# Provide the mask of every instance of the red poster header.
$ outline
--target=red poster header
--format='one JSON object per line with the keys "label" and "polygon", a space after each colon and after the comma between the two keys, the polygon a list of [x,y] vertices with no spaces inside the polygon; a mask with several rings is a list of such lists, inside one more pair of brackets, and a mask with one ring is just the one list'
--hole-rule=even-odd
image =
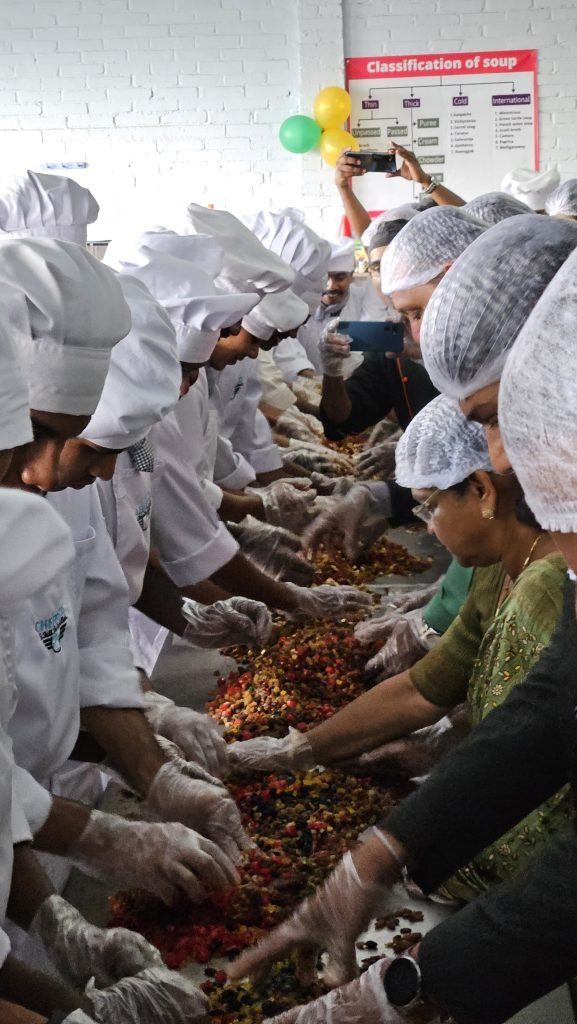
{"label": "red poster header", "polygon": [[346,70],[347,80],[379,78],[410,78],[455,75],[499,74],[521,72],[537,72],[537,50],[529,50],[460,52],[439,54],[431,53],[394,56],[385,55],[374,57],[350,58],[346,59]]}

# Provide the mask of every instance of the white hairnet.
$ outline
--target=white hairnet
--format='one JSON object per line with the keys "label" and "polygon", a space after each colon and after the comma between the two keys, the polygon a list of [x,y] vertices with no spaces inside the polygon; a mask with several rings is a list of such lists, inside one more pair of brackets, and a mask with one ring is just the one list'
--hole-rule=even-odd
{"label": "white hairnet", "polygon": [[299,328],[307,319],[309,314],[308,306],[289,289],[285,292],[266,295],[243,319],[242,324],[245,329],[260,341],[269,341],[275,332],[282,333]]}
{"label": "white hairnet", "polygon": [[68,177],[38,173],[28,170],[25,174],[0,183],[0,237],[17,238],[37,236],[50,237],[85,245],[87,238],[87,225],[97,219],[99,206],[91,192]]}
{"label": "white hairnet", "polygon": [[577,252],[573,252],[547,287],[521,331],[503,370],[499,395],[499,422],[506,451],[523,489],[526,500],[540,525],[546,530],[577,534],[577,347],[575,340],[577,317]]}
{"label": "white hairnet", "polygon": [[78,244],[46,238],[0,241],[0,285],[7,285],[20,291],[26,300],[30,332],[15,335],[29,389],[30,408],[41,411],[74,415],[91,415],[97,406],[109,366],[111,348],[130,331],[130,315],[116,275]]}
{"label": "white hairnet", "polygon": [[17,343],[17,334],[28,335],[29,331],[28,317],[25,299],[21,293],[1,285],[0,290],[0,451],[6,451],[32,441],[32,430],[30,418],[28,388],[20,362]]}
{"label": "white hairnet", "polygon": [[461,254],[487,227],[458,208],[447,206],[439,206],[423,212],[414,217],[391,242],[381,262],[381,289],[386,295],[426,284],[434,280],[443,270],[446,264],[455,261]]}
{"label": "white hairnet", "polygon": [[555,168],[540,172],[525,168],[517,168],[507,174],[501,184],[502,191],[512,195],[528,205],[534,211],[540,211],[545,209],[547,199],[560,183],[560,172]]}
{"label": "white hairnet", "polygon": [[489,226],[494,225],[512,216],[531,213],[531,208],[525,203],[506,193],[496,191],[483,194],[466,203],[463,209],[472,216]]}
{"label": "white hairnet", "polygon": [[438,390],[460,400],[499,380],[507,355],[529,314],[558,269],[577,245],[577,224],[533,214],[507,219],[484,233],[463,253],[437,287],[426,308],[422,322],[420,338],[422,357],[431,379]]}
{"label": "white hairnet", "polygon": [[545,209],[548,215],[555,216],[577,217],[577,179],[569,179],[559,185],[547,200]]}
{"label": "white hairnet", "polygon": [[353,273],[355,266],[355,244],[352,238],[341,237],[331,244],[331,251],[328,269],[328,273]]}
{"label": "white hairnet", "polygon": [[[417,203],[406,203],[385,211],[372,220],[370,225],[366,228],[361,237],[362,242],[368,250],[389,244],[393,236],[388,237],[386,229],[381,226],[394,223],[401,221],[407,222],[417,215],[420,211]],[[383,237],[383,242],[379,241],[379,236]]]}
{"label": "white hairnet", "polygon": [[425,406],[410,423],[398,443],[396,451],[396,482],[402,486],[412,489],[447,489],[463,481],[476,470],[492,471],[484,430],[481,425],[467,420],[461,411],[458,403],[446,396],[439,396]]}
{"label": "white hairnet", "polygon": [[166,312],[141,282],[127,275],[119,275],[122,292],[131,312],[132,326],[128,335],[114,347],[108,372],[100,400],[88,426],[81,436],[102,447],[117,450],[127,448],[145,437],[152,426],[166,416],[178,402],[181,380],[181,369],[177,351],[175,331]]}

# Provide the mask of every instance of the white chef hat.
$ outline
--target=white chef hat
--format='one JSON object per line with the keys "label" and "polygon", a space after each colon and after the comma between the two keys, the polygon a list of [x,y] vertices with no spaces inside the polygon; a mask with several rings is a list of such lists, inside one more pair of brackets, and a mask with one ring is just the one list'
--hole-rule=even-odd
{"label": "white chef hat", "polygon": [[123,294],[131,313],[132,326],[128,335],[114,347],[108,372],[100,400],[88,426],[80,436],[102,447],[115,450],[126,449],[146,436],[151,427],[169,413],[178,402],[181,380],[181,369],[177,351],[175,331],[166,312],[141,282],[127,275],[118,275]]}
{"label": "white chef hat", "polygon": [[391,242],[381,262],[381,290],[387,295],[429,283],[441,273],[445,265],[456,260],[467,247],[486,230],[486,226],[460,209],[452,206],[438,206],[420,213],[412,219],[407,224]]}
{"label": "white chef hat", "polygon": [[328,273],[353,273],[355,266],[355,244],[352,238],[340,238],[331,244],[331,251],[328,269]]}
{"label": "white chef hat", "polygon": [[421,410],[411,422],[403,434],[396,448],[396,480],[399,485],[412,489],[437,489],[445,490],[463,481],[476,470],[492,471],[485,434],[481,425],[467,420],[461,411],[458,403],[446,396],[438,396]]}
{"label": "white chef hat", "polygon": [[86,245],[87,237],[87,225],[98,218],[99,206],[91,192],[70,178],[39,173],[28,170],[26,174],[0,182],[0,237],[16,238],[41,236],[50,237]]}
{"label": "white chef hat", "polygon": [[530,207],[534,211],[541,211],[545,209],[547,199],[560,183],[560,175],[557,168],[552,168],[546,171],[540,172],[525,168],[517,168],[507,174],[501,184],[501,190],[519,199]]}
{"label": "white chef hat", "polygon": [[561,183],[549,197],[547,200],[545,210],[551,216],[560,216],[573,217],[577,218],[577,179],[573,178]]}
{"label": "white chef hat", "polygon": [[503,192],[495,191],[483,194],[466,203],[463,209],[472,216],[480,220],[488,226],[497,224],[503,220],[516,215],[531,213],[531,208],[513,196]]}
{"label": "white chef hat", "polygon": [[262,211],[243,218],[246,224],[267,249],[281,257],[293,270],[297,276],[293,289],[300,295],[312,284],[313,288],[320,282],[321,292],[328,270],[331,253],[330,243],[319,236],[302,221],[299,211],[289,209],[278,212]]}
{"label": "white chef hat", "polygon": [[[176,333],[179,358],[182,362],[203,363],[209,359],[216,344],[221,330],[240,321],[259,302],[259,295],[252,293],[224,292],[217,290],[213,278],[215,268],[222,266],[224,255],[215,240],[207,236],[180,236],[168,230],[156,230],[115,244],[105,259],[122,274],[127,273],[144,283],[168,314]],[[210,277],[203,268],[205,258],[213,273]]]}
{"label": "white chef hat", "polygon": [[[375,238],[381,225],[401,221],[407,222],[417,215],[420,211],[417,202],[403,204],[385,211],[372,220],[361,236],[361,240],[367,249],[380,247],[380,242],[375,242]],[[383,245],[391,243],[388,241],[383,241]]]}
{"label": "white chef hat", "polygon": [[0,241],[0,285],[7,285],[22,292],[26,300],[30,331],[16,336],[28,383],[30,408],[48,412],[90,416],[97,406],[108,370],[111,349],[130,330],[130,314],[115,274],[79,245],[53,239],[35,238]]}
{"label": "white chef hat", "polygon": [[309,306],[290,290],[279,293],[273,293],[266,295],[242,321],[243,327],[256,338],[262,341],[269,341],[275,332],[283,333],[300,327],[306,320],[309,314]]}
{"label": "white chef hat", "polygon": [[186,208],[190,229],[196,233],[210,236],[219,244],[224,253],[224,265],[220,276],[228,286],[240,292],[248,286],[261,294],[283,291],[292,285],[295,277],[294,273],[285,261],[262,245],[249,228],[233,215],[226,211],[210,209],[192,203]]}
{"label": "white chef hat", "polygon": [[436,289],[427,305],[422,322],[420,339],[423,361],[433,383],[438,390],[460,400],[499,380],[508,354],[527,318],[552,278],[577,245],[577,224],[568,220],[559,220],[535,214],[506,219],[483,233],[454,264]]}
{"label": "white chef hat", "polygon": [[499,394],[499,422],[506,451],[523,489],[526,501],[543,529],[564,533],[577,533],[577,462],[575,456],[577,445],[577,349],[575,342],[575,327],[577,320],[577,250],[558,271],[535,306],[512,348],[503,371]]}
{"label": "white chef hat", "polygon": [[29,327],[26,303],[22,294],[2,284],[0,288],[0,451],[5,451],[32,441],[32,430],[30,418],[28,389],[19,356],[17,340],[18,335],[25,336],[29,334]]}

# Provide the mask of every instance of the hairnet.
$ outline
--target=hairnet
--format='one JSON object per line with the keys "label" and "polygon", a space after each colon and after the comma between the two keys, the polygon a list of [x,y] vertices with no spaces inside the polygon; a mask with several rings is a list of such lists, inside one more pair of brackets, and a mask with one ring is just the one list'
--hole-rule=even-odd
{"label": "hairnet", "polygon": [[29,407],[41,411],[74,415],[91,415],[98,404],[110,362],[111,348],[130,331],[130,315],[116,275],[78,244],[46,238],[0,241],[0,285],[7,285],[20,291],[26,300],[30,332],[15,334],[29,390]]}
{"label": "hairnet", "polygon": [[548,197],[546,204],[546,212],[551,216],[558,216],[577,217],[577,179],[569,179],[559,185],[557,189]]}
{"label": "hairnet", "polygon": [[5,451],[32,441],[32,429],[30,419],[28,389],[19,358],[16,338],[18,334],[27,335],[29,331],[26,303],[22,293],[1,285],[0,290],[0,451]]}
{"label": "hairnet", "polygon": [[483,194],[466,203],[463,209],[469,214],[489,226],[494,225],[512,216],[530,213],[532,212],[529,206],[507,193],[495,191]]}
{"label": "hairnet", "polygon": [[525,168],[518,168],[513,170],[506,175],[501,184],[502,190],[524,202],[534,211],[540,211],[545,209],[547,199],[560,183],[559,171],[555,168],[540,172]]}
{"label": "hairnet", "polygon": [[420,213],[409,222],[390,244],[381,263],[381,289],[386,295],[426,284],[434,280],[443,270],[446,264],[455,261],[461,254],[486,228],[483,224],[458,208],[447,206],[440,206]]}
{"label": "hairnet", "polygon": [[245,329],[260,341],[269,341],[275,332],[282,333],[299,328],[308,318],[309,310],[307,305],[289,289],[281,293],[273,293],[265,296],[243,319],[242,324]]}
{"label": "hairnet", "polygon": [[484,430],[481,425],[467,420],[461,411],[458,403],[446,396],[438,396],[424,407],[410,423],[398,443],[396,451],[396,482],[402,486],[413,489],[447,489],[465,480],[472,473],[478,470],[492,471]]}
{"label": "hairnet", "polygon": [[573,252],[545,290],[520,333],[503,370],[499,396],[499,422],[506,451],[523,489],[528,504],[543,529],[565,533],[577,533],[577,350],[575,331],[577,320],[577,252]]}
{"label": "hairnet", "polygon": [[397,220],[375,222],[374,226],[369,226],[363,236],[363,240],[367,235],[367,240],[365,244],[369,252],[374,249],[389,246],[393,240],[407,224],[409,219],[399,219]]}
{"label": "hairnet", "polygon": [[394,236],[400,230],[400,226],[390,237],[387,241],[377,241],[376,237],[379,232],[385,230],[380,226],[387,224],[401,222],[403,225],[416,216],[419,211],[416,203],[406,203],[383,212],[371,221],[370,225],[366,228],[361,237],[363,244],[369,249],[380,247],[384,245],[388,245]]}
{"label": "hairnet", "polygon": [[529,214],[522,217],[509,218],[487,231],[463,253],[437,287],[426,308],[421,327],[420,343],[423,360],[433,383],[440,391],[460,400],[499,380],[508,353],[528,316],[555,273],[577,245],[577,223]]}
{"label": "hairnet", "polygon": [[97,219],[99,207],[91,192],[73,180],[63,176],[42,174],[28,170],[25,174],[0,183],[0,237],[17,238],[37,236],[52,237],[85,245],[87,238],[87,225]]}
{"label": "hairnet", "polygon": [[146,436],[151,427],[169,413],[178,401],[181,382],[181,369],[176,346],[175,331],[166,312],[141,282],[127,275],[119,275],[122,292],[131,312],[132,326],[129,334],[114,347],[108,372],[100,400],[88,426],[81,436],[103,447],[115,450],[128,448]]}

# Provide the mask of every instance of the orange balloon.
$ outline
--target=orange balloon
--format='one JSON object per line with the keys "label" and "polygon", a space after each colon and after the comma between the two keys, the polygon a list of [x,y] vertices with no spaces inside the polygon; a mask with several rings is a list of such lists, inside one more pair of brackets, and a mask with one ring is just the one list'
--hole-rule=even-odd
{"label": "orange balloon", "polygon": [[350,133],[340,128],[334,128],[323,132],[321,137],[320,146],[321,155],[325,161],[332,166],[335,166],[338,159],[344,149],[351,149],[358,152],[360,148],[359,143]]}
{"label": "orange balloon", "polygon": [[325,130],[340,127],[347,120],[350,115],[352,107],[351,99],[346,90],[340,87],[330,86],[321,91],[317,96],[314,102],[314,117],[318,124]]}

